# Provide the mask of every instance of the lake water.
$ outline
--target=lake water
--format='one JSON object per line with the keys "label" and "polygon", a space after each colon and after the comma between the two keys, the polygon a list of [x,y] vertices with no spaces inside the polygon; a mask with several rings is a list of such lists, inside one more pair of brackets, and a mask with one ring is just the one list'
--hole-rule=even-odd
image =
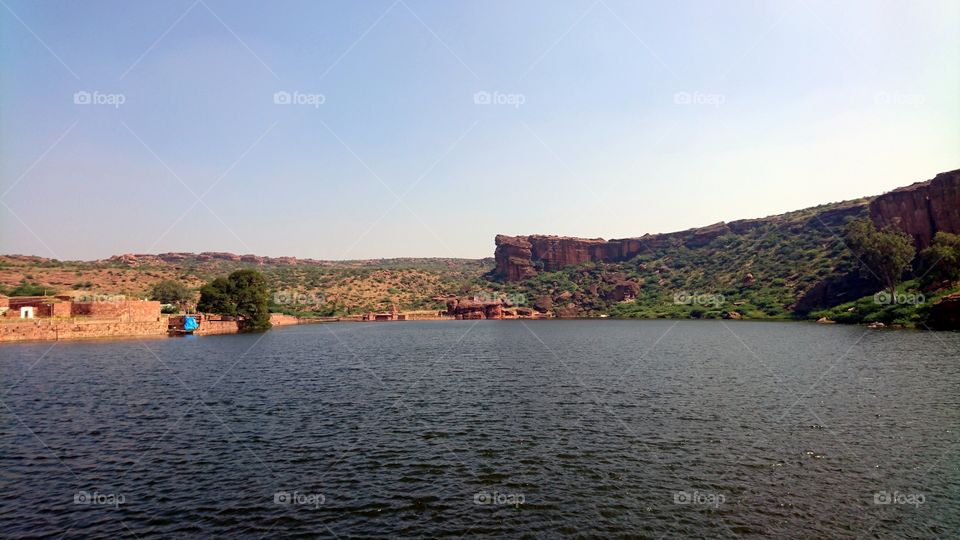
{"label": "lake water", "polygon": [[607,321],[479,321],[313,325],[281,328],[265,334],[144,340],[18,344],[0,347],[3,417],[0,533],[2,537],[134,538],[203,537],[602,537],[957,538],[960,531],[960,334],[893,331],[799,323]]}

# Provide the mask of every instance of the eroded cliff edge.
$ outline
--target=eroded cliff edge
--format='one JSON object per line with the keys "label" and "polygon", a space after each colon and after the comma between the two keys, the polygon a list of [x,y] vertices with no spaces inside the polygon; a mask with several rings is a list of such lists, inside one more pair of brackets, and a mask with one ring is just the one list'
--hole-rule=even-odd
{"label": "eroded cliff edge", "polygon": [[[640,254],[673,247],[694,249],[705,245],[717,237],[731,233],[744,234],[755,228],[768,226],[784,220],[783,215],[765,218],[741,220],[728,223],[722,222],[705,227],[665,234],[649,234],[639,237],[606,240],[546,235],[513,236],[497,235],[496,240],[494,277],[508,281],[520,281],[535,276],[541,271],[555,271],[565,267],[591,262],[616,262],[628,260]],[[935,178],[897,189],[879,196],[836,204],[816,215],[814,219],[825,224],[839,225],[844,218],[868,211],[873,221],[880,227],[891,225],[898,227],[914,237],[918,250],[928,246],[937,231],[960,233],[960,169],[939,174]]]}

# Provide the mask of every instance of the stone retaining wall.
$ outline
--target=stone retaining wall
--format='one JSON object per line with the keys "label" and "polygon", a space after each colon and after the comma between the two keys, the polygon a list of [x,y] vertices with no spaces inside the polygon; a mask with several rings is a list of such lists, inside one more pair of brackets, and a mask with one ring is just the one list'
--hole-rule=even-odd
{"label": "stone retaining wall", "polygon": [[34,319],[21,322],[9,322],[0,324],[0,342],[40,340],[60,340],[116,337],[167,336],[168,324],[166,317],[158,317],[151,321],[124,322],[115,320],[51,319]]}

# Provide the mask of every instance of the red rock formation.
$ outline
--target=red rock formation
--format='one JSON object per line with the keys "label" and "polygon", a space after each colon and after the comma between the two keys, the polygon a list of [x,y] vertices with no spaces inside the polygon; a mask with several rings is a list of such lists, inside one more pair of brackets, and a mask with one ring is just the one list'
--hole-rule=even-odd
{"label": "red rock formation", "polygon": [[893,225],[913,236],[916,246],[922,248],[929,246],[935,233],[941,231],[960,234],[960,170],[938,174],[935,178],[891,191],[876,198],[870,204],[870,215],[875,224],[880,227]]}
{"label": "red rock formation", "polygon": [[294,257],[265,257],[263,261],[267,264],[276,265],[298,265],[298,260]]}
{"label": "red rock formation", "polygon": [[512,237],[498,234],[495,238],[496,249],[495,254],[496,267],[495,272],[509,281],[518,281],[536,275],[532,261],[531,244],[523,237]]}
{"label": "red rock formation", "polygon": [[264,261],[264,258],[253,254],[246,254],[240,256],[241,262],[250,263],[260,265],[262,265]]}
{"label": "red rock formation", "polygon": [[[495,253],[496,267],[495,274],[508,281],[519,281],[536,275],[538,267],[545,271],[555,271],[565,267],[593,261],[608,262],[627,260],[643,252],[667,247],[684,245],[691,248],[703,246],[718,236],[731,232],[727,224],[721,222],[706,227],[673,233],[649,235],[633,238],[606,240],[599,238],[592,239],[546,235],[516,236],[497,235],[495,242],[497,247]],[[750,228],[749,223],[743,227]]]}
{"label": "red rock formation", "polygon": [[184,253],[160,253],[157,257],[166,262],[177,262],[185,260],[193,256],[193,253]]}
{"label": "red rock formation", "polygon": [[544,271],[554,271],[570,265],[575,265],[598,260],[610,260],[618,254],[619,245],[613,244],[602,239],[588,239],[565,237],[534,235],[526,238],[531,245],[531,253],[535,259],[542,261]]}
{"label": "red rock formation", "polygon": [[501,301],[479,301],[470,299],[448,298],[446,302],[447,308],[447,314],[458,320],[493,319],[504,319],[504,314]]}
{"label": "red rock formation", "polygon": [[611,298],[616,301],[622,301],[636,298],[641,289],[640,284],[634,281],[627,280],[619,283],[615,286],[611,293]]}
{"label": "red rock formation", "polygon": [[238,262],[241,260],[240,256],[232,253],[224,252],[201,252],[197,257],[202,260],[207,259],[227,260],[230,261]]}
{"label": "red rock formation", "polygon": [[[555,271],[567,266],[592,262],[613,262],[627,260],[643,252],[683,246],[689,248],[702,247],[723,234],[744,234],[753,229],[782,221],[780,215],[767,218],[743,220],[727,223],[721,222],[705,227],[670,233],[609,240],[537,235],[515,237],[500,235],[496,237],[496,275],[508,281],[519,281],[536,275],[538,268],[548,271]],[[938,174],[934,179],[898,189],[875,198],[869,205],[872,219],[879,226],[897,223],[899,227],[913,236],[919,248],[928,246],[935,232],[942,231],[960,233],[960,170]],[[866,203],[866,199],[852,201],[817,217],[819,221],[841,225],[847,216],[858,214]]]}
{"label": "red rock formation", "polygon": [[645,251],[681,241],[675,232],[669,235],[648,235],[638,238],[619,239],[607,241],[600,238],[593,239],[540,235],[510,237],[503,235],[497,235],[495,256],[496,264],[495,274],[508,281],[519,281],[536,275],[538,266],[544,271],[555,271],[567,266],[581,264],[592,261],[609,262],[628,259]]}

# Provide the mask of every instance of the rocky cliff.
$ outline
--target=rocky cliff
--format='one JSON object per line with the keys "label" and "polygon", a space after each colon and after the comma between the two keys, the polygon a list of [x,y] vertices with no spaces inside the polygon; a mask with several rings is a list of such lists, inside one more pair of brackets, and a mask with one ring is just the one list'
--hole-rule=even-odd
{"label": "rocky cliff", "polygon": [[916,183],[887,193],[877,197],[870,204],[871,219],[879,226],[893,225],[913,236],[917,247],[922,248],[929,246],[935,233],[941,231],[960,234],[960,169],[939,174],[931,180]]}
{"label": "rocky cliff", "polygon": [[[628,260],[642,253],[674,248],[694,249],[708,245],[715,239],[726,234],[745,235],[758,228],[785,223],[783,215],[764,218],[741,220],[728,223],[721,222],[705,227],[664,234],[648,234],[640,237],[606,240],[542,235],[520,236],[496,235],[495,276],[506,281],[520,281],[537,275],[539,271],[555,271],[565,267],[590,262],[616,262]],[[812,225],[830,224],[831,237],[842,232],[843,219],[860,214],[868,202],[871,217],[878,226],[893,224],[912,235],[919,248],[928,246],[937,231],[960,233],[960,170],[938,174],[934,179],[904,187],[874,198],[838,203],[817,213]]]}
{"label": "rocky cliff", "polygon": [[497,235],[495,241],[496,275],[508,281],[518,281],[534,276],[540,271],[555,271],[568,266],[592,262],[615,262],[629,259],[643,252],[670,246],[685,246],[691,248],[702,246],[714,238],[737,228],[750,228],[752,222],[761,220],[746,220],[727,224],[722,222],[706,227],[674,233],[652,235],[648,234],[641,237],[606,240],[599,238],[592,239],[546,235],[515,236]]}

